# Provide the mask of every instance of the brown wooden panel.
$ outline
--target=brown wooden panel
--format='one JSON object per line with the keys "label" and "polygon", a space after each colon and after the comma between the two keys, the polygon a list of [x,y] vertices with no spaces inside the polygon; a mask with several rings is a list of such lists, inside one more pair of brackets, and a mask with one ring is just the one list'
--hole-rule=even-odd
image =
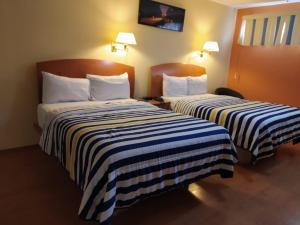
{"label": "brown wooden panel", "polygon": [[167,63],[169,64],[164,64],[156,65],[151,67],[151,89],[150,95],[154,97],[155,96],[162,96],[162,82],[163,84],[162,74],[165,73],[170,76],[198,76],[202,75],[206,73],[205,68],[195,65],[190,64],[174,63]]}
{"label": "brown wooden panel", "polygon": [[245,46],[239,45],[237,41],[240,34],[240,29],[244,16],[256,14],[262,14],[277,13],[285,11],[300,11],[300,3],[296,3],[294,4],[284,4],[280,5],[263,7],[239,9],[237,14],[235,31],[233,39],[231,54],[231,59],[227,83],[228,87],[237,91],[243,95],[247,99],[257,101],[264,101],[281,104],[285,104],[297,107],[300,107],[300,96],[299,92],[300,78],[300,68],[299,64],[300,60],[300,45],[258,46]]}
{"label": "brown wooden panel", "polygon": [[113,62],[104,60],[88,59],[66,59],[64,60],[57,60],[41,62],[37,63],[37,70],[39,90],[39,97],[40,103],[42,100],[42,71],[48,72],[57,75],[75,78],[85,78],[87,74],[91,74],[108,76],[121,74],[127,71],[130,84],[130,96],[134,98],[134,90],[135,76],[134,67],[127,65]]}

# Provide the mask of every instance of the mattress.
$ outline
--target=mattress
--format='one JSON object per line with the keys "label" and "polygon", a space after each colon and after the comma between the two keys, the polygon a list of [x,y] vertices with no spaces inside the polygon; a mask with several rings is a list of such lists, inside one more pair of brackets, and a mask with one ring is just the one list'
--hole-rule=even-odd
{"label": "mattress", "polygon": [[110,225],[115,208],[127,207],[144,198],[167,191],[180,185],[186,185],[211,175],[221,175],[221,177],[232,177],[236,160],[236,151],[227,130],[213,123],[159,108],[148,103],[123,101],[124,102],[92,103],[84,104],[52,110],[52,119],[45,123],[40,142],[41,147],[47,154],[55,156],[69,173],[71,178],[83,192],[79,213],[80,217],[87,220],[98,220],[101,224]]}
{"label": "mattress", "polygon": [[290,142],[297,143],[300,137],[300,109],[286,105],[274,104],[266,102],[251,101],[234,97],[219,95],[205,94],[203,95],[194,96],[174,97],[164,98],[165,101],[171,101],[171,109],[176,112],[181,113],[203,119],[208,120],[224,127],[228,130],[236,146],[249,150],[251,152],[253,161],[272,156],[280,145]]}
{"label": "mattress", "polygon": [[51,104],[39,104],[37,110],[38,123],[39,127],[43,129],[48,122],[57,114],[71,109],[86,107],[87,108],[98,106],[115,102],[121,102],[119,103],[126,102],[131,103],[137,101],[133,99],[123,99],[121,100],[101,101],[92,101],[72,102],[57,103]]}

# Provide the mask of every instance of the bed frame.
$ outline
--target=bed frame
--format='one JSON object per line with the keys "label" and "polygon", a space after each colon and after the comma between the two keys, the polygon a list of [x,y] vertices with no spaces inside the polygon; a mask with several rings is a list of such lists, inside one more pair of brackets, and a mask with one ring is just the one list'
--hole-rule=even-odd
{"label": "bed frame", "polygon": [[168,64],[164,64],[156,65],[151,67],[151,83],[150,96],[153,97],[162,96],[162,86],[163,88],[162,82],[163,84],[162,74],[165,73],[170,76],[179,76],[177,77],[184,76],[200,76],[206,73],[205,67],[201,67],[196,65],[191,64],[173,63],[166,63]]}
{"label": "bed frame", "polygon": [[135,76],[134,67],[127,65],[113,62],[104,60],[90,59],[64,59],[62,60],[58,60],[39,62],[37,64],[37,70],[39,93],[39,102],[42,103],[42,71],[52,73],[57,75],[75,78],[85,78],[87,74],[91,74],[108,76],[121,74],[127,71],[130,85],[130,95],[133,99],[134,95],[134,90]]}

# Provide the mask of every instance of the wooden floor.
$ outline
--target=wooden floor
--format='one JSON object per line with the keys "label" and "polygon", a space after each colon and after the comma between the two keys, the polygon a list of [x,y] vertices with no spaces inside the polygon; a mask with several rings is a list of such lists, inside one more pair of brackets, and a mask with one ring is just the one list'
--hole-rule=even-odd
{"label": "wooden floor", "polygon": [[[218,177],[212,177],[191,185],[189,191],[181,189],[148,199],[130,208],[118,211],[114,218],[113,225],[240,225],[300,225],[300,147],[295,151],[290,146],[286,146],[278,152],[277,156],[259,163],[254,167],[250,165],[237,166],[234,179],[223,180]],[[61,166],[52,158],[40,151],[38,147],[31,147],[18,150],[4,151],[0,152],[0,225],[93,225],[99,223],[82,221],[76,216],[80,202],[81,192],[75,186]]]}

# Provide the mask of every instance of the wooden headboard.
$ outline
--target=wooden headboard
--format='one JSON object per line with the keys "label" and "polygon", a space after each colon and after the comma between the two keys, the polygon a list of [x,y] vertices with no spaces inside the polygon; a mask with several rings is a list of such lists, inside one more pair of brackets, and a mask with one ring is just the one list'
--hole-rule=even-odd
{"label": "wooden headboard", "polygon": [[64,60],[57,60],[41,62],[37,63],[37,70],[39,90],[39,101],[42,102],[42,71],[48,72],[57,75],[75,78],[85,78],[87,73],[88,74],[103,75],[107,76],[121,74],[127,71],[130,85],[130,96],[134,98],[134,90],[135,76],[134,67],[127,65],[113,62],[104,60],[88,59],[66,59]]}
{"label": "wooden headboard", "polygon": [[169,64],[164,64],[156,65],[151,67],[151,91],[150,95],[153,97],[158,96],[162,96],[163,92],[162,87],[163,87],[162,82],[163,84],[162,74],[165,73],[170,76],[200,76],[206,73],[205,68],[195,65],[190,64],[174,63],[167,63]]}

